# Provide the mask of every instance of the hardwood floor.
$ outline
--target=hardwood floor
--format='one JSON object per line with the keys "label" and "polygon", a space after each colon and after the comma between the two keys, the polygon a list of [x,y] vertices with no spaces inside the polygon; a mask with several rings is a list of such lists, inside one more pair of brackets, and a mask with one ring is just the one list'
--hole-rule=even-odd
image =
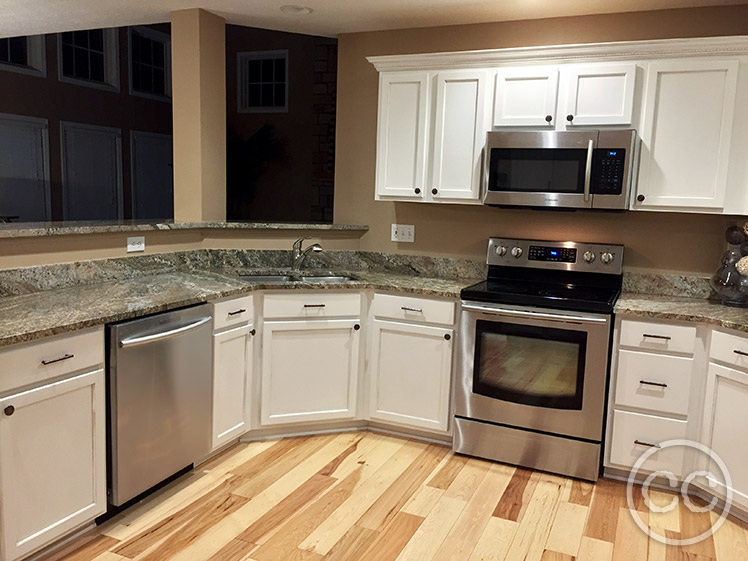
{"label": "hardwood floor", "polygon": [[[131,509],[46,557],[46,561],[433,561],[748,561],[748,536],[744,526],[730,519],[705,541],[684,548],[666,547],[649,538],[635,525],[626,504],[624,484],[603,479],[594,485],[562,477],[454,455],[446,447],[369,432],[352,432],[240,444],[198,468]],[[684,508],[650,517],[641,502],[637,505],[643,519],[673,537],[700,534],[710,523],[710,514],[696,514]],[[652,493],[657,504],[665,504],[671,497],[663,493]]]}

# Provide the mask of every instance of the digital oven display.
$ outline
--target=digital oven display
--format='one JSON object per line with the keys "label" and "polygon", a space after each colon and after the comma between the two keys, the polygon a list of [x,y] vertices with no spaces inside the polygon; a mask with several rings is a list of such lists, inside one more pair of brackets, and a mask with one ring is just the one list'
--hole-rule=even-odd
{"label": "digital oven display", "polygon": [[570,263],[576,263],[577,249],[575,248],[563,248],[543,246],[535,246],[530,245],[528,259],[531,261],[557,262]]}

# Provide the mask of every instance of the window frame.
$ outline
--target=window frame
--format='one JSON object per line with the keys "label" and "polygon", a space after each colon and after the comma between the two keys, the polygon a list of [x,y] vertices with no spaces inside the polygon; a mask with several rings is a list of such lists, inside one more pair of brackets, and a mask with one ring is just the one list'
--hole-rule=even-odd
{"label": "window frame", "polygon": [[[127,58],[128,64],[128,89],[131,96],[167,102],[172,102],[172,84],[171,37],[170,35],[145,26],[130,26],[128,30],[127,38],[128,42]],[[132,37],[133,31],[151,40],[160,42],[164,44],[165,52],[165,96],[133,90],[133,67],[132,44]]]}
{"label": "window frame", "polygon": [[[250,51],[237,52],[237,113],[288,113],[289,101],[289,51],[286,49],[282,50]],[[283,106],[271,107],[251,107],[242,105],[242,94],[244,86],[243,73],[244,63],[249,60],[259,60],[278,59],[285,58],[285,102]]]}
{"label": "window frame", "polygon": [[33,35],[31,36],[25,36],[27,43],[27,52],[28,62],[27,66],[16,65],[11,63],[0,62],[0,70],[10,71],[40,77],[47,77],[46,58],[46,35]]}
{"label": "window frame", "polygon": [[120,77],[119,28],[103,28],[104,52],[104,66],[105,82],[98,82],[63,75],[63,67],[62,54],[63,50],[62,41],[62,33],[57,34],[58,79],[60,82],[90,87],[107,91],[116,92],[120,92]]}

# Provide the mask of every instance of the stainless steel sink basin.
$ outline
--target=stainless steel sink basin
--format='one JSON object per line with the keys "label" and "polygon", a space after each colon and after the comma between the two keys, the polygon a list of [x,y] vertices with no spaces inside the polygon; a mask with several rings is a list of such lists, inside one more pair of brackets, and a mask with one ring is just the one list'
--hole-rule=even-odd
{"label": "stainless steel sink basin", "polygon": [[324,282],[331,283],[344,282],[348,282],[356,280],[352,278],[347,276],[339,276],[332,275],[328,276],[302,276],[301,279],[304,282]]}
{"label": "stainless steel sink basin", "polygon": [[300,277],[293,277],[289,275],[240,275],[239,279],[245,282],[268,283],[279,283],[297,281],[315,283],[337,283],[348,282],[356,280],[348,276],[340,275],[304,275]]}
{"label": "stainless steel sink basin", "polygon": [[293,280],[291,276],[287,275],[239,275],[240,280],[247,282],[267,283],[278,282],[278,283],[287,282]]}

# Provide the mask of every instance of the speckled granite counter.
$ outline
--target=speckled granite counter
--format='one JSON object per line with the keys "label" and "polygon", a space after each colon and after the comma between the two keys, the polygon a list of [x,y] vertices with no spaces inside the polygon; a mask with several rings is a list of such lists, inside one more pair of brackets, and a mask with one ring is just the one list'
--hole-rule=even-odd
{"label": "speckled granite counter", "polygon": [[146,315],[261,289],[323,289],[327,290],[348,289],[372,289],[451,298],[458,298],[461,289],[480,280],[476,279],[455,280],[395,275],[388,273],[362,272],[349,273],[356,280],[340,283],[300,282],[274,283],[248,283],[239,279],[236,271],[208,272],[171,272],[92,284],[84,284],[53,290],[0,298],[0,348],[49,336]]}

